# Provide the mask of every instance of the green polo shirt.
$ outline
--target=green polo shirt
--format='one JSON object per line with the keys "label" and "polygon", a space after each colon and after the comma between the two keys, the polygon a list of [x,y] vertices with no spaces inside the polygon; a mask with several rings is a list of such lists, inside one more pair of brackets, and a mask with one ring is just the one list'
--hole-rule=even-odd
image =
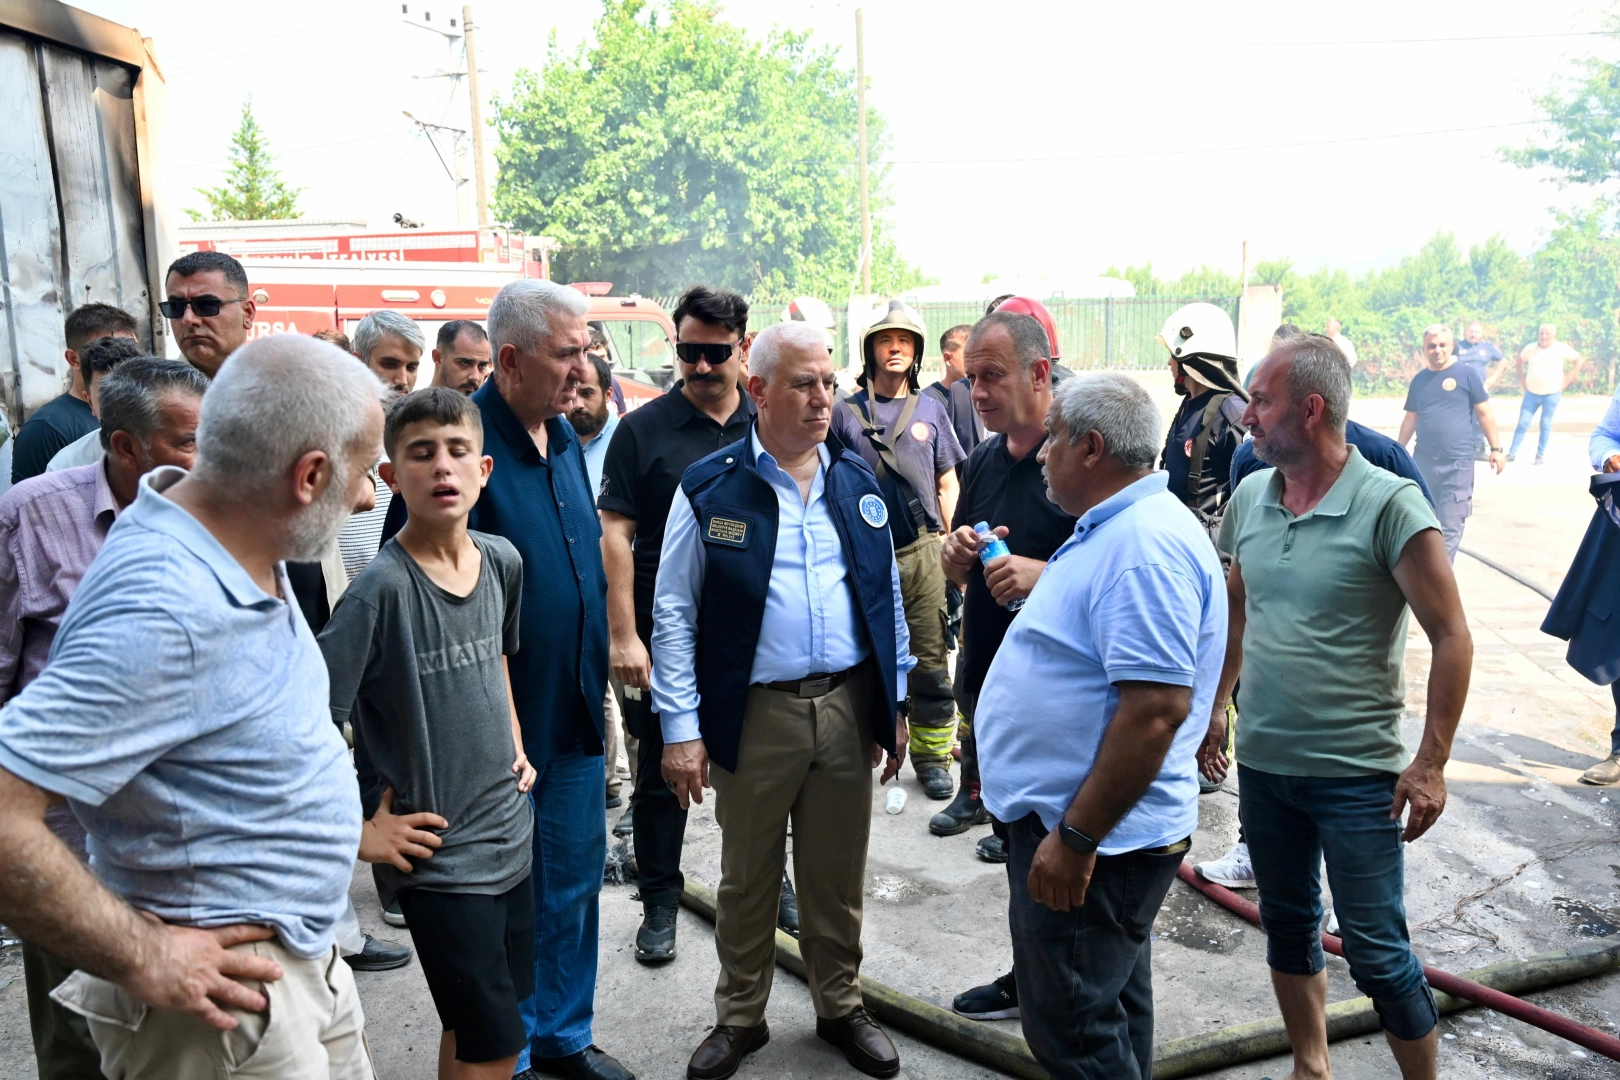
{"label": "green polo shirt", "polygon": [[1246,592],[1244,650],[1238,702],[1237,757],[1247,767],[1275,774],[1303,776],[1351,776],[1400,771],[1408,761],[1398,727],[1405,700],[1403,667],[1408,607],[1391,571],[1409,540],[1420,531],[1440,526],[1417,484],[1371,465],[1352,445],[1347,466],[1316,508],[1297,518],[1281,504],[1282,476],[1276,469],[1252,473],[1234,491],[1222,522],[1218,546],[1240,565]]}

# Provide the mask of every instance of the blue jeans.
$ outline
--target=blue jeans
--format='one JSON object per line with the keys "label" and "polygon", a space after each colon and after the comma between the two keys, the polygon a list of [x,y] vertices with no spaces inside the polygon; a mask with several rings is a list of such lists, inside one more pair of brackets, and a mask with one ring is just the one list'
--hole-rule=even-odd
{"label": "blue jeans", "polygon": [[604,756],[587,756],[577,749],[534,764],[539,772],[531,794],[534,805],[533,868],[535,959],[534,994],[518,1005],[530,1043],[520,1054],[515,1071],[519,1073],[530,1067],[532,1059],[568,1056],[590,1046],[598,961],[599,901],[606,850],[606,822],[602,807],[605,778]]}
{"label": "blue jeans", "polygon": [[1151,928],[1187,849],[1133,852],[1097,858],[1083,907],[1062,914],[1034,901],[1027,886],[1033,854],[1048,831],[1034,813],[1008,825],[1009,917],[1023,1030],[1032,1052],[1052,1080],[1147,1080],[1152,1076],[1153,1004],[1151,977]]}
{"label": "blue jeans", "polygon": [[1270,968],[1287,975],[1311,976],[1325,967],[1319,929],[1323,914],[1319,873],[1324,857],[1347,962],[1356,987],[1373,1001],[1383,1029],[1404,1041],[1425,1037],[1438,1023],[1437,1007],[1409,941],[1404,904],[1404,869],[1400,822],[1389,817],[1397,775],[1389,773],[1352,777],[1296,777],[1263,772],[1239,764],[1240,813],[1259,890],[1262,926],[1267,936],[1267,957]]}
{"label": "blue jeans", "polygon": [[1543,395],[1532,394],[1527,392],[1524,396],[1516,429],[1509,452],[1516,455],[1523,439],[1537,411],[1541,412],[1537,457],[1544,455],[1552,430],[1553,418],[1561,398],[1561,392]]}

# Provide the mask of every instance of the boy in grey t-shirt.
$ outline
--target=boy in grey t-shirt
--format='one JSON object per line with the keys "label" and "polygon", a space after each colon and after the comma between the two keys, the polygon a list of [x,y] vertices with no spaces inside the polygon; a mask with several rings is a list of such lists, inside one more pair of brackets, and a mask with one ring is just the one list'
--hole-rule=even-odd
{"label": "boy in grey t-shirt", "polygon": [[387,417],[382,477],[409,508],[409,521],[352,582],[318,639],[330,670],[332,713],[339,724],[350,718],[363,738],[382,788],[363,831],[360,858],[379,865],[378,883],[384,905],[397,898],[408,921],[443,1027],[440,1079],[459,1073],[450,1062],[487,1064],[492,1075],[509,1076],[526,1039],[517,1003],[533,993],[531,852],[532,812],[527,794],[536,774],[524,755],[504,658],[517,650],[523,563],[505,538],[469,531],[466,523],[493,466],[483,452],[479,409],[456,391],[433,387],[401,398]]}

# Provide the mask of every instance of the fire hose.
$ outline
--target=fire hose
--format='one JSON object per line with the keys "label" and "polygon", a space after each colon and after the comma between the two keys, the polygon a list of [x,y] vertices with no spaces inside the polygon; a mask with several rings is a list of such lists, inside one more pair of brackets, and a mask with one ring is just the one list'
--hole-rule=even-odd
{"label": "fire hose", "polygon": [[[1580,1024],[1568,1018],[1477,982],[1425,965],[1422,970],[1430,986],[1447,994],[1488,1008],[1546,1031],[1614,1060],[1620,1061],[1620,1038]],[[1260,910],[1258,906],[1222,886],[1200,878],[1191,866],[1184,862],[1178,869],[1178,876],[1185,882],[1219,904],[1253,924],[1260,925]],[[1344,954],[1341,938],[1324,933],[1321,938],[1324,950],[1342,958]]]}
{"label": "fire hose", "polygon": [[[864,1003],[880,1021],[938,1048],[1022,1080],[1049,1080],[1023,1038],[998,1027],[973,1021],[862,975],[860,980]],[[1424,969],[1440,992],[1434,995],[1442,1014],[1468,1009],[1477,1001],[1475,993],[1501,996],[1512,1008],[1531,1010],[1620,1049],[1620,1041],[1513,997],[1506,992],[1524,993],[1611,972],[1620,967],[1620,941],[1606,946],[1596,945],[1486,966],[1469,972],[1474,981]],[[1154,1051],[1153,1080],[1173,1080],[1287,1052],[1290,1046],[1280,1016],[1159,1044]],[[1379,1022],[1370,999],[1362,997],[1334,1003],[1327,1007],[1329,1039],[1335,1041],[1378,1030]],[[716,911],[714,891],[688,877],[680,903],[712,924]],[[797,940],[778,930],[776,934],[776,962],[801,979],[807,974]],[[1200,881],[1190,883],[1226,907],[1226,902],[1208,889],[1219,889],[1239,905],[1249,904],[1225,889]],[[1432,979],[1437,975],[1470,992],[1453,994]],[[1616,1057],[1616,1051],[1579,1039],[1573,1040],[1598,1052]],[[1522,1019],[1525,1015],[1492,1002],[1477,1002]],[[1567,1038],[1573,1037],[1535,1020],[1526,1021]],[[1333,951],[1339,940],[1324,938],[1324,945]]]}

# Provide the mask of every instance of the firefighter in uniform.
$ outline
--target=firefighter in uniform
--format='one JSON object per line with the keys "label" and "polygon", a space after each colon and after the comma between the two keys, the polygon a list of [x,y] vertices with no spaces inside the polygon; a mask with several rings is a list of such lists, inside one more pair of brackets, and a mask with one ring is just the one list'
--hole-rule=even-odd
{"label": "firefighter in uniform", "polygon": [[1171,424],[1160,464],[1169,473],[1169,488],[1198,518],[1215,541],[1231,490],[1230,475],[1233,454],[1248,434],[1241,421],[1248,397],[1237,377],[1236,344],[1232,321],[1225,311],[1210,303],[1192,303],[1177,310],[1166,322],[1159,338],[1169,351],[1175,392],[1183,398]]}
{"label": "firefighter in uniform", "polygon": [[955,468],[965,458],[946,410],[935,395],[920,393],[919,375],[927,334],[921,318],[899,299],[890,301],[862,337],[863,372],[858,380],[860,389],[833,409],[832,429],[846,445],[854,447],[875,473],[887,510],[913,655],[917,661],[909,679],[911,757],[918,780],[928,798],[942,801],[951,799],[955,788],[949,771],[958,718],[948,669],[946,580],[942,563],[942,537],[952,518],[959,489]]}

